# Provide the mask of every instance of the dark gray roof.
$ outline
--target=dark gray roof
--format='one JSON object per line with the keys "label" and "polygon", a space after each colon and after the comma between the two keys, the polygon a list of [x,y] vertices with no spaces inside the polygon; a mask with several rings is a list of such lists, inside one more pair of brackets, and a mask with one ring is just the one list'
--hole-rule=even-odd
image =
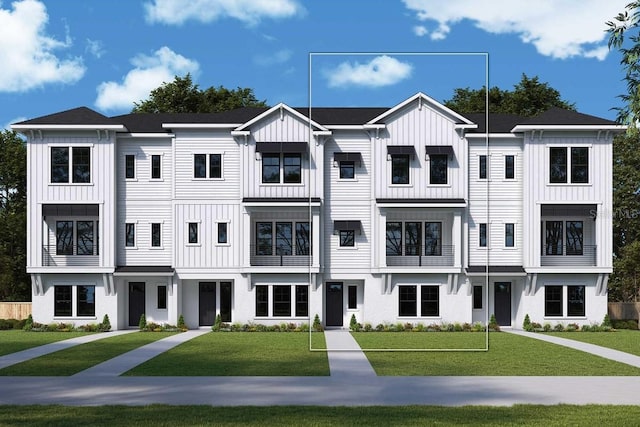
{"label": "dark gray roof", "polygon": [[[312,107],[311,112],[311,116],[312,120],[323,125],[361,125],[366,123],[378,116],[389,110],[389,108],[379,107]],[[309,107],[298,107],[294,109],[307,117],[309,116]]]}
{"label": "dark gray roof", "polygon": [[[508,133],[518,124],[526,120],[524,117],[514,114],[496,113],[491,113],[489,116],[489,133]],[[469,130],[470,133],[486,133],[486,113],[471,113],[464,116],[479,126],[478,128]]]}
{"label": "dark gray roof", "polygon": [[114,125],[121,124],[116,120],[114,120],[86,107],[80,107],[72,109],[48,115],[16,123],[16,124],[27,125],[31,124],[54,125]]}
{"label": "dark gray roof", "polygon": [[520,125],[616,125],[616,123],[612,121],[589,115],[556,107],[553,107],[548,110],[532,118],[524,120]]}

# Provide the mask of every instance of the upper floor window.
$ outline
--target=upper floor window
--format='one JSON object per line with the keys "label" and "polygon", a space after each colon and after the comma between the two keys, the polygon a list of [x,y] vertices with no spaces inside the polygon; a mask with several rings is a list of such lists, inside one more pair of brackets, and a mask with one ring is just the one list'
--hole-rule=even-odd
{"label": "upper floor window", "polygon": [[283,179],[283,183],[301,183],[301,175],[302,159],[300,154],[293,153],[289,154],[284,154]]}
{"label": "upper floor window", "polygon": [[568,147],[550,147],[550,170],[549,183],[589,183],[589,152],[588,147],[570,147],[570,151]]}
{"label": "upper floor window", "polygon": [[151,158],[151,178],[154,179],[161,179],[161,155],[152,155]]}
{"label": "upper floor window", "polygon": [[218,244],[227,244],[228,242],[228,223],[224,222],[221,222],[217,224],[218,234],[217,240]]}
{"label": "upper floor window", "polygon": [[91,183],[91,177],[90,168],[91,160],[90,147],[51,147],[51,183],[69,183],[71,178],[71,183]]}
{"label": "upper floor window", "polygon": [[479,174],[478,178],[481,179],[487,179],[487,156],[485,155],[480,155],[479,158]]}
{"label": "upper floor window", "polygon": [[218,179],[222,178],[222,154],[194,154],[194,178],[203,178]]}
{"label": "upper floor window", "polygon": [[515,179],[515,156],[513,155],[506,155],[505,158],[505,179]]}
{"label": "upper floor window", "polygon": [[410,181],[409,178],[410,156],[403,154],[395,154],[391,156],[391,168],[392,184],[409,184]]}
{"label": "upper floor window", "polygon": [[151,226],[151,246],[154,247],[161,247],[161,224],[159,223],[152,223]]}
{"label": "upper floor window", "polygon": [[195,222],[191,222],[189,223],[188,224],[188,243],[191,244],[198,244],[199,242],[198,225],[199,224]]}
{"label": "upper floor window", "polygon": [[[69,220],[65,221],[56,221],[56,255],[97,255],[96,241],[95,236],[94,221],[74,221]],[[75,243],[74,240],[74,233],[75,235]]]}
{"label": "upper floor window", "polygon": [[354,247],[355,245],[355,231],[353,230],[340,230],[339,233],[339,246],[342,247]]}
{"label": "upper floor window", "polygon": [[299,153],[262,153],[262,183],[301,183],[302,171],[302,155]]}
{"label": "upper floor window", "polygon": [[125,155],[125,178],[128,179],[135,179],[135,155]]}
{"label": "upper floor window", "polygon": [[290,222],[256,222],[256,255],[274,255],[274,242],[275,244],[275,254],[279,256],[294,255],[310,255],[310,227],[308,222],[298,222],[294,223]]}
{"label": "upper floor window", "polygon": [[339,167],[340,179],[354,179],[355,177],[355,162],[353,161],[348,161],[344,160],[339,162]]}
{"label": "upper floor window", "polygon": [[125,247],[135,247],[135,223],[126,223],[125,226]]}
{"label": "upper floor window", "polygon": [[515,245],[515,224],[511,223],[506,223],[505,226],[505,247],[514,247]]}
{"label": "upper floor window", "polygon": [[[386,229],[386,256],[416,256],[420,255],[431,256],[438,256],[442,255],[442,222],[387,222]],[[422,247],[423,234],[421,233],[424,225],[424,250]],[[404,244],[403,241],[403,229],[404,231]]]}
{"label": "upper floor window", "polygon": [[487,247],[487,224],[485,223],[480,223],[479,226],[479,247]]}
{"label": "upper floor window", "polygon": [[444,154],[429,154],[430,170],[430,184],[448,184],[448,155]]}
{"label": "upper floor window", "polygon": [[[542,242],[546,248],[545,255],[583,255],[584,247],[584,240],[583,221],[545,221],[545,232],[546,242]],[[565,227],[566,225],[566,235],[565,237]],[[564,237],[566,238],[566,244],[564,240]]]}

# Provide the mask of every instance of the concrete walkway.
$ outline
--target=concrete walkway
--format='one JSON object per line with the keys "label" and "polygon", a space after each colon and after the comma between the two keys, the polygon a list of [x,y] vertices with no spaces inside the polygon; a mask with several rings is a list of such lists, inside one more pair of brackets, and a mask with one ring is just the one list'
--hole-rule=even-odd
{"label": "concrete walkway", "polygon": [[504,329],[503,331],[505,332],[540,340],[586,352],[608,359],[640,368],[640,356],[635,355],[620,351],[596,345],[574,340],[562,338],[540,333],[521,331],[523,330]]}
{"label": "concrete walkway", "polygon": [[330,376],[345,379],[352,379],[362,377],[375,377],[376,374],[364,353],[349,331],[336,329],[334,330],[325,330],[324,334],[328,352],[327,352],[330,369]]}
{"label": "concrete walkway", "polygon": [[97,333],[64,340],[44,345],[5,355],[0,357],[0,369],[31,359],[55,352],[76,346],[82,344],[120,335],[136,332],[138,330],[121,330],[105,333]]}
{"label": "concrete walkway", "polygon": [[177,334],[168,337],[151,343],[115,357],[102,363],[75,374],[74,377],[93,377],[97,376],[104,377],[117,377],[128,371],[138,365],[189,340],[193,339],[210,331],[210,328],[206,330],[191,330]]}

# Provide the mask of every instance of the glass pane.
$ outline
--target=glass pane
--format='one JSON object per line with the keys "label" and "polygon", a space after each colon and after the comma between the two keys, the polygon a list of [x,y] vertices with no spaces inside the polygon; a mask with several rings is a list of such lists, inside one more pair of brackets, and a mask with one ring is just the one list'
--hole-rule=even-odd
{"label": "glass pane", "polygon": [[567,289],[568,293],[567,314],[569,316],[585,316],[585,286],[568,286]]}
{"label": "glass pane", "polygon": [[159,223],[153,223],[152,226],[152,242],[151,242],[153,247],[160,247],[161,245],[161,224]]}
{"label": "glass pane", "polygon": [[232,322],[232,282],[220,282],[220,317],[223,322]]}
{"label": "glass pane", "polygon": [[51,183],[69,183],[69,147],[51,147]]}
{"label": "glass pane", "polygon": [[417,316],[417,286],[399,286],[399,316]]}
{"label": "glass pane", "polygon": [[134,247],[135,245],[135,224],[131,223],[127,223],[125,227],[126,228],[125,232],[126,234],[125,240],[126,238],[126,246],[129,247]]}
{"label": "glass pane", "polygon": [[73,157],[73,183],[90,183],[90,147],[75,147],[72,149]]}
{"label": "glass pane", "polygon": [[77,231],[77,255],[93,255],[94,243],[93,237],[94,235],[93,225],[93,221],[79,221],[76,223]]}
{"label": "glass pane", "polygon": [[588,183],[588,147],[572,147],[571,150],[571,179],[573,183]]}
{"label": "glass pane", "polygon": [[418,222],[406,222],[405,225],[405,255],[420,255],[421,251],[421,246],[422,224]]}
{"label": "glass pane", "polygon": [[479,246],[482,247],[487,247],[487,225],[486,223],[482,223],[480,224],[479,225]]}
{"label": "glass pane", "polygon": [[194,154],[194,178],[206,178],[206,155],[202,154]]}
{"label": "glass pane", "polygon": [[340,164],[340,178],[343,179],[353,179],[355,176],[355,169],[354,162],[352,161],[341,161]]}
{"label": "glass pane", "polygon": [[483,286],[474,286],[473,289],[473,309],[481,309],[483,308],[482,287]]}
{"label": "glass pane", "polygon": [[268,222],[260,222],[256,224],[256,255],[273,255],[273,248],[272,250],[273,242],[272,223]]}
{"label": "glass pane", "polygon": [[398,222],[388,222],[386,226],[386,256],[398,256],[402,255],[402,223]]}
{"label": "glass pane", "polygon": [[514,224],[508,223],[509,224],[505,224],[505,246],[508,247],[514,247],[515,242],[514,244],[515,237],[514,239],[515,229]]}
{"label": "glass pane", "polygon": [[546,221],[546,255],[563,255],[563,221]]}
{"label": "glass pane", "polygon": [[439,316],[439,288],[436,286],[421,286],[421,316]]}
{"label": "glass pane", "polygon": [[256,317],[264,317],[268,316],[268,286],[258,285],[256,288]]}
{"label": "glass pane", "polygon": [[222,173],[221,154],[211,154],[210,157],[210,178],[220,178],[222,177]]}
{"label": "glass pane", "polygon": [[550,149],[550,183],[567,183],[567,149],[564,147],[554,147]]}
{"label": "glass pane", "polygon": [[297,285],[296,288],[296,311],[295,315],[299,317],[308,317],[308,286],[304,285]]}
{"label": "glass pane", "polygon": [[301,183],[301,154],[284,154],[284,183]]}
{"label": "glass pane", "polygon": [[339,245],[342,247],[353,247],[355,244],[355,232],[352,230],[342,230],[339,232],[340,236],[340,241]]}
{"label": "glass pane", "polygon": [[164,285],[159,285],[161,286],[157,286],[157,308],[160,309],[166,309],[167,307],[167,287]]}
{"label": "glass pane", "polygon": [[562,286],[545,286],[545,316],[562,316]]}
{"label": "glass pane", "polygon": [[135,156],[133,155],[126,155],[125,158],[125,176],[127,179],[131,179],[135,178]]}
{"label": "glass pane", "polygon": [[296,225],[296,255],[310,255],[310,228],[308,222],[297,222]]}
{"label": "glass pane", "polygon": [[487,157],[486,155],[482,155],[480,156],[479,157],[479,179],[486,179],[487,177]]}
{"label": "glass pane", "polygon": [[273,286],[273,316],[282,317],[291,317],[291,286]]}
{"label": "glass pane", "polygon": [[198,243],[198,223],[189,223],[188,228],[188,242],[193,244]]}
{"label": "glass pane", "polygon": [[222,244],[226,244],[227,242],[227,223],[218,223],[218,243]]}
{"label": "glass pane", "polygon": [[512,155],[508,155],[506,156],[505,157],[505,179],[514,179],[515,177],[515,164],[514,166],[515,157]]}
{"label": "glass pane", "polygon": [[447,184],[448,155],[429,155],[430,169],[430,184]]}
{"label": "glass pane", "polygon": [[293,240],[292,239],[292,223],[282,223],[278,222],[276,225],[276,255],[283,256],[292,255]]}
{"label": "glass pane", "polygon": [[566,255],[583,255],[583,221],[567,221],[566,224]]}
{"label": "glass pane", "polygon": [[54,316],[72,316],[72,300],[71,302],[72,293],[71,286],[54,286]]}
{"label": "glass pane", "polygon": [[73,221],[56,221],[56,255],[73,255]]}
{"label": "glass pane", "polygon": [[441,256],[442,252],[441,239],[442,241],[441,226],[442,224],[439,222],[426,222],[425,225],[425,256]]}
{"label": "glass pane", "polygon": [[392,184],[409,184],[409,155],[392,155]]}
{"label": "glass pane", "polygon": [[77,286],[77,316],[95,316],[95,286]]}
{"label": "glass pane", "polygon": [[159,155],[152,155],[151,157],[152,163],[151,165],[152,169],[151,174],[152,179],[160,179],[161,177],[161,156]]}
{"label": "glass pane", "polygon": [[348,309],[357,309],[357,286],[349,286],[348,289]]}
{"label": "glass pane", "polygon": [[262,154],[262,183],[280,183],[280,154]]}

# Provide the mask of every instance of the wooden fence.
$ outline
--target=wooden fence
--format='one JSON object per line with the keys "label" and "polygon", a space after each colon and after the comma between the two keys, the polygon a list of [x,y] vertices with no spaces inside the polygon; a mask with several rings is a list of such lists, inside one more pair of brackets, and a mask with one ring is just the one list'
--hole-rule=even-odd
{"label": "wooden fence", "polygon": [[26,319],[32,312],[31,302],[0,302],[0,319],[17,319],[19,320]]}
{"label": "wooden fence", "polygon": [[608,302],[608,311],[609,315],[612,320],[630,320],[632,319],[639,320],[640,312],[640,302],[631,303],[617,302]]}

